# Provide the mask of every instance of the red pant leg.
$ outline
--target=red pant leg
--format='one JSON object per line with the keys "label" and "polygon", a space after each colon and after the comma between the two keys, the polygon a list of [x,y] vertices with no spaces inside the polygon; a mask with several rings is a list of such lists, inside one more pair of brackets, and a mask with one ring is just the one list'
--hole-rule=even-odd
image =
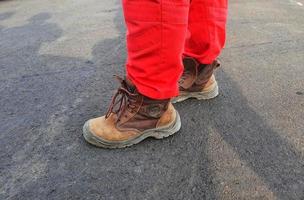
{"label": "red pant leg", "polygon": [[183,69],[181,57],[184,50],[184,43],[187,32],[189,6],[189,0],[123,0],[123,5],[124,13],[127,29],[127,48],[128,52],[126,68],[127,68],[127,76],[136,86],[140,93],[151,98],[158,99],[165,99],[178,95],[178,87],[177,83]]}
{"label": "red pant leg", "polygon": [[226,33],[227,7],[227,0],[191,0],[189,15],[189,21],[187,39],[186,39],[184,55],[190,56],[196,58],[200,62],[204,64],[209,64],[213,62],[219,55],[225,43]]}

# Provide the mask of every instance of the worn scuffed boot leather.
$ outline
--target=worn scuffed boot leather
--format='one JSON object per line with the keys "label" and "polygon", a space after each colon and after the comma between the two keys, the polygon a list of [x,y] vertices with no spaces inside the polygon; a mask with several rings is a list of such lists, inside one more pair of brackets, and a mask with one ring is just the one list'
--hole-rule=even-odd
{"label": "worn scuffed boot leather", "polygon": [[98,118],[92,119],[86,122],[83,128],[83,135],[87,142],[88,142],[99,147],[110,148],[122,148],[136,144],[148,137],[153,137],[157,139],[161,139],[169,136],[179,131],[181,126],[180,117],[178,113],[170,102],[170,99],[162,100],[157,100],[149,98],[140,94],[135,87],[130,81],[118,78],[121,84],[120,88],[117,91],[113,98],[110,106],[106,115]]}
{"label": "worn scuffed boot leather", "polygon": [[189,98],[195,98],[199,100],[205,99],[210,99],[214,98],[219,95],[217,82],[215,79],[214,74],[214,70],[220,66],[220,61],[216,60],[212,63],[207,65],[205,64],[200,64],[196,59],[189,57],[184,57],[183,60],[184,67],[184,71],[179,82],[179,88],[180,92],[179,96],[172,99],[172,102],[175,103],[183,101]]}

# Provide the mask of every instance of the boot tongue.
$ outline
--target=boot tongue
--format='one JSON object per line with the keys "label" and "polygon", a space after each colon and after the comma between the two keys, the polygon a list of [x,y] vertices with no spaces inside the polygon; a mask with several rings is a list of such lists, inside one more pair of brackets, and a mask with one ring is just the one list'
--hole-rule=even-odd
{"label": "boot tongue", "polygon": [[137,92],[136,91],[136,87],[130,80],[126,78],[125,80],[126,84],[126,86],[128,90],[129,91],[133,93]]}

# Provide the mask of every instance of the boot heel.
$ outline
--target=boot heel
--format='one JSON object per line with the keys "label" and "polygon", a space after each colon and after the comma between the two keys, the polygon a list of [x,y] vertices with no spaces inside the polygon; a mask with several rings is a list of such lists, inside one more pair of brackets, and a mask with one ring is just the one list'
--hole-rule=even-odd
{"label": "boot heel", "polygon": [[218,96],[219,94],[219,88],[217,82],[215,86],[212,90],[211,90],[207,92],[203,92],[199,93],[193,95],[193,98],[195,98],[199,100],[205,100],[212,99]]}
{"label": "boot heel", "polygon": [[174,122],[175,123],[172,123],[169,127],[163,128],[159,130],[156,130],[152,136],[153,137],[157,139],[162,139],[170,136],[179,131],[181,127],[181,121],[179,113],[176,110],[176,118]]}
{"label": "boot heel", "polygon": [[219,94],[219,88],[217,82],[215,82],[213,86],[209,91],[195,92],[185,92],[180,95],[181,96],[176,97],[171,100],[172,103],[176,103],[184,101],[190,98],[194,98],[200,100],[205,100],[212,99],[218,96]]}

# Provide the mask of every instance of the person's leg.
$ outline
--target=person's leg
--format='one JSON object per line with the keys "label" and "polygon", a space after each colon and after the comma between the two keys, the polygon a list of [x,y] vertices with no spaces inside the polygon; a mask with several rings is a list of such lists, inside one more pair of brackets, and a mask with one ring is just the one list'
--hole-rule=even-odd
{"label": "person's leg", "polygon": [[183,55],[184,72],[180,81],[180,95],[172,100],[175,102],[179,102],[189,98],[206,99],[210,99],[218,96],[218,85],[213,74],[214,69],[220,66],[218,61],[216,60],[225,44],[226,34],[227,6],[227,0],[192,0],[190,6],[188,32],[185,47],[185,51]]}
{"label": "person's leg", "polygon": [[172,97],[178,95],[178,80],[183,70],[182,61],[182,55],[184,48],[184,43],[187,32],[189,5],[189,0],[123,0],[123,7],[125,19],[127,27],[127,47],[128,51],[127,68],[127,76],[136,86],[140,93],[154,99],[163,99]]}
{"label": "person's leg", "polygon": [[188,32],[186,41],[185,46],[185,50],[184,55],[194,58],[201,64],[211,64],[219,55],[225,43],[226,35],[227,6],[227,0],[192,0],[190,5],[189,18]]}
{"label": "person's leg", "polygon": [[120,148],[132,145],[137,143],[148,137],[153,137],[159,139],[172,135],[180,129],[181,124],[179,115],[170,102],[170,98],[178,94],[178,86],[177,82],[182,72],[182,56],[187,29],[189,4],[189,0],[123,0],[123,4],[125,19],[127,27],[127,47],[128,51],[127,70],[127,75],[126,79],[119,78],[121,85],[112,100],[109,110],[105,116],[89,120],[85,124],[83,130],[83,135],[88,142],[99,147],[112,148]]}

